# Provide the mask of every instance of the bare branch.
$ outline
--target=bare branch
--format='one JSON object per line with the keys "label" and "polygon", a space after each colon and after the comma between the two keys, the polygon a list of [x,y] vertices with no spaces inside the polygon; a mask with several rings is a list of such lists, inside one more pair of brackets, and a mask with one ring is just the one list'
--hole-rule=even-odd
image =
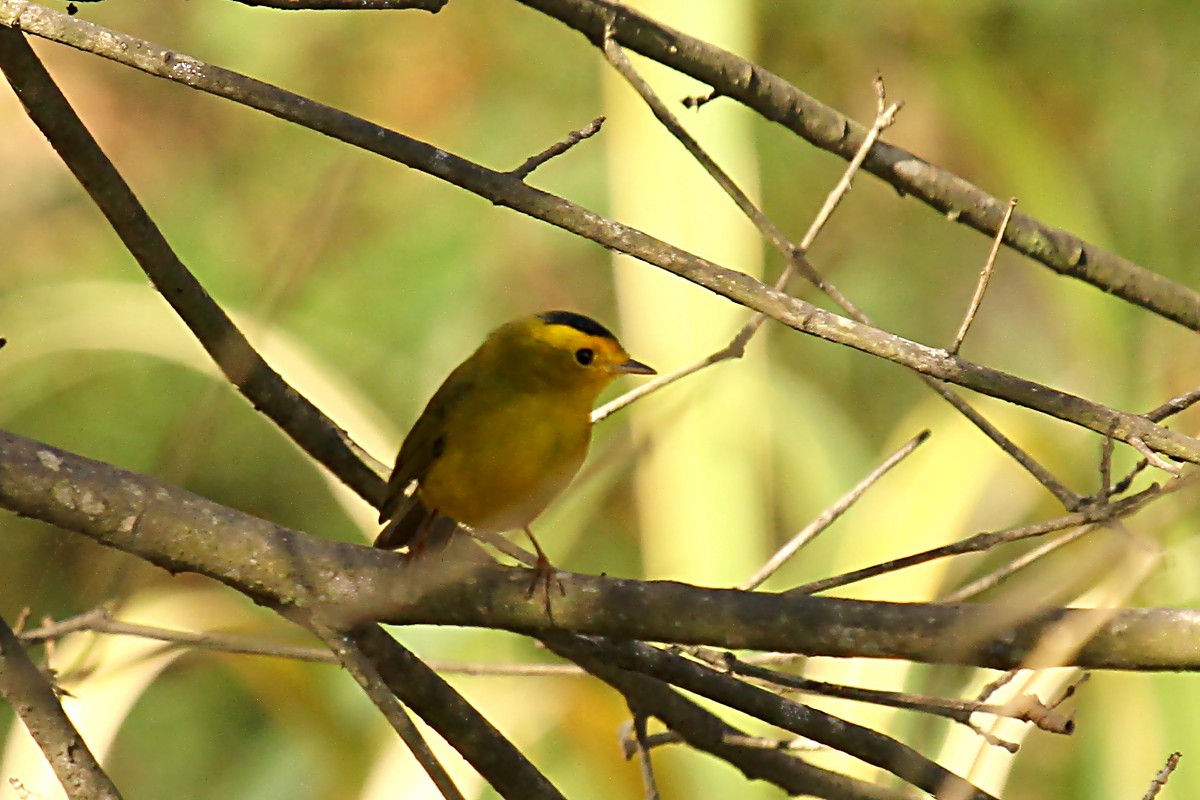
{"label": "bare branch", "polygon": [[5,620],[0,617],[0,695],[11,706],[43,753],[70,800],[120,800],[120,793],[96,760],[85,742],[67,716],[47,678],[29,658],[22,645]]}
{"label": "bare branch", "polygon": [[[870,318],[844,295],[809,262],[806,255],[821,230],[852,186],[852,180],[884,130],[892,125],[902,103],[887,104],[884,79],[877,73],[874,83],[877,99],[877,116],[838,182],[830,192],[799,245],[794,245],[753,203],[682,126],[645,80],[636,72],[613,37],[611,23],[605,27],[601,48],[608,60],[642,97],[656,117],[731,198],[769,243],[785,256],[788,263],[773,288],[782,292],[797,272],[829,297],[852,318],[864,324],[874,326]],[[922,376],[923,381],[1026,469],[1070,511],[1080,507],[1082,498],[1068,489],[1044,467],[1009,439],[946,386]],[[593,422],[597,422],[637,399],[720,361],[741,357],[748,343],[768,316],[759,311],[749,319],[725,348],[693,364],[640,385],[593,412]],[[1012,211],[1011,205],[988,262],[992,264]],[[982,283],[977,295],[982,297]]]}
{"label": "bare branch", "polygon": [[[228,653],[275,657],[316,663],[337,664],[339,660],[326,648],[289,645],[263,641],[250,637],[211,631],[198,633],[125,622],[113,619],[107,609],[102,607],[56,622],[49,622],[38,628],[18,633],[18,638],[26,645],[55,641],[73,633],[84,632],[112,635],[124,635],[156,640],[170,644]],[[438,673],[478,676],[519,677],[577,677],[584,674],[581,669],[569,665],[542,663],[494,663],[427,660],[428,665]]]}
{"label": "bare branch", "polygon": [[[2,26],[11,22],[4,17],[24,9],[8,2],[0,8],[0,66],[29,114],[95,202],[150,279],[234,386],[258,409],[279,425],[298,445],[366,499],[376,504],[381,500],[386,486],[379,475],[384,469],[266,363],[241,332],[181,262],[122,177],[82,123],[19,30]],[[58,15],[72,23],[82,22]],[[375,463],[374,471],[366,465]]]}
{"label": "bare branch", "polygon": [[[1028,661],[1042,634],[1064,621],[1097,628],[1084,647],[1068,656],[1070,665],[1114,669],[1200,669],[1200,654],[1187,644],[1200,638],[1200,611],[1187,609],[1045,610],[980,605],[896,604],[692,587],[668,581],[652,583],[560,572],[567,593],[555,602],[556,629],[549,626],[541,603],[528,598],[529,571],[461,560],[463,555],[428,561],[414,570],[397,554],[305,535],[217,504],[147,476],[131,473],[8,433],[0,432],[0,507],[70,530],[169,570],[203,573],[265,603],[319,609],[327,619],[378,620],[396,624],[439,624],[502,629],[535,636],[554,631],[766,651],[972,664],[1001,669],[1047,665]],[[423,717],[425,713],[403,694],[399,699]]]}
{"label": "bare branch", "polygon": [[[607,31],[601,48],[610,64],[639,94],[655,116],[710,176],[760,232],[767,241],[787,259],[787,265],[773,286],[776,291],[783,291],[797,271],[823,291],[852,316],[861,317],[861,312],[808,262],[805,254],[840,201],[851,188],[851,179],[881,131],[891,125],[900,106],[882,107],[871,132],[824,204],[799,246],[795,245],[754,203],[690,134],[632,65]],[[688,366],[642,384],[593,412],[593,422],[597,422],[638,399],[716,363],[742,357],[748,344],[768,317],[759,311],[751,316],[726,347]],[[882,79],[876,83],[882,93]]]}
{"label": "bare branch", "polygon": [[1010,560],[1000,567],[946,595],[942,599],[944,603],[964,602],[998,585],[1019,571],[1054,552],[1094,531],[1099,526],[1093,525],[1085,525],[1062,536],[1039,545]]}
{"label": "bare branch", "polygon": [[1151,411],[1144,414],[1148,419],[1157,422],[1185,410],[1200,400],[1200,386],[1173,398]]}
{"label": "bare branch", "polygon": [[1073,732],[1073,725],[1065,717],[1053,713],[1051,709],[1033,697],[1023,696],[1016,702],[1010,702],[1000,705],[931,696],[839,685],[812,679],[751,664],[727,652],[717,652],[707,648],[684,648],[685,652],[718,669],[766,683],[801,692],[920,712],[943,717],[970,727],[977,732],[983,733],[969,721],[972,714],[980,713],[1034,723],[1038,727],[1049,732],[1067,734]]}
{"label": "bare branch", "polygon": [[634,712],[632,723],[633,739],[643,781],[645,800],[659,800],[660,796],[657,786],[650,754],[650,747],[647,742],[647,715]]}
{"label": "bare branch", "polygon": [[[803,332],[875,355],[928,376],[1017,403],[1104,434],[1112,427],[1114,436],[1124,442],[1135,436],[1154,451],[1200,464],[1200,440],[1158,426],[1140,416],[1122,413],[1085,399],[954,357],[940,349],[927,347],[826,311],[767,287],[753,278],[671,246],[640,231],[602,217],[564,199],[536,189],[507,174],[485,168],[424,143],[246,77],[158,47],[137,38],[110,31],[30,3],[0,0],[0,26],[7,25],[96,53],[154,74],[263,110],[421,170],[487,198],[664,269]],[[356,486],[369,498],[378,498],[374,476],[362,465],[353,468]],[[331,431],[323,417],[313,417],[307,430]],[[352,461],[347,445],[338,438],[337,447]]]}
{"label": "bare branch", "polygon": [[28,645],[57,640],[69,634],[84,631],[104,634],[133,636],[177,645],[237,654],[261,655],[295,660],[337,664],[336,658],[326,649],[264,642],[249,637],[210,631],[202,633],[169,629],[114,620],[108,609],[100,607],[69,618],[20,633],[19,638]]}
{"label": "bare branch", "polygon": [[284,615],[301,624],[324,642],[340,664],[356,681],[383,715],[446,800],[465,800],[393,693],[385,684],[375,667],[364,655],[350,636],[331,628],[309,612],[296,610],[289,612],[285,610]]}
{"label": "bare branch", "polygon": [[1175,477],[1179,477],[1182,473],[1182,469],[1181,465],[1172,464],[1161,457],[1156,453],[1138,436],[1131,436],[1126,441],[1143,456],[1150,465],[1168,473]]}
{"label": "bare branch", "polygon": [[605,120],[605,116],[599,116],[586,126],[571,133],[567,138],[556,143],[545,150],[529,158],[519,166],[509,173],[513,176],[522,180],[526,179],[535,169],[553,158],[563,154],[579,143],[597,134],[600,130]]}
{"label": "bare branch", "polygon": [[611,401],[593,410],[591,414],[592,423],[597,423],[646,395],[653,393],[714,364],[742,356],[742,352],[730,346],[725,348],[682,368],[655,377],[650,380],[641,382],[634,388],[615,398]]}
{"label": "bare branch", "polygon": [[1173,752],[1168,758],[1164,766],[1156,775],[1142,800],[1154,800],[1166,784],[1171,774],[1176,768],[1182,756],[1181,752]]}
{"label": "bare branch", "polygon": [[431,668],[375,624],[356,628],[343,634],[359,650],[394,695],[457,749],[470,764],[505,798],[533,798],[537,800],[563,800],[561,793],[485,718]]}
{"label": "bare branch", "polygon": [[928,439],[930,432],[926,429],[909,441],[890,456],[880,465],[809,524],[798,532],[781,548],[750,578],[741,585],[742,590],[752,590],[761,585],[801,548],[813,540],[843,514],[872,486],[884,475],[903,460]]}
{"label": "bare branch", "polygon": [[1159,496],[1162,490],[1156,485],[1111,505],[1094,506],[1047,521],[993,532],[980,533],[954,543],[938,547],[843,574],[815,581],[792,589],[789,593],[813,594],[946,557],[984,551],[1000,545],[1048,534],[1056,531],[1097,522],[1117,519],[1134,513]]}
{"label": "bare branch", "polygon": [[976,288],[966,313],[958,331],[948,351],[952,354],[957,354],[973,321],[980,306],[994,268],[994,264],[1017,202],[1016,198],[1011,198],[1001,224],[994,239],[993,244],[980,275]]}
{"label": "bare branch", "polygon": [[[606,25],[611,25],[615,42],[710,86],[714,93],[740,102],[769,120],[783,125],[813,145],[848,160],[855,154],[867,133],[866,128],[817,101],[764,67],[659,23],[629,6],[604,0],[518,0],[584,34],[596,47],[602,47]],[[1082,280],[1132,303],[1195,330],[1200,330],[1200,293],[1031,217],[1015,213],[1004,243],[1063,275]],[[895,146],[880,141],[863,167],[907,196],[914,196],[940,213],[993,237],[1003,217],[1004,204],[968,181]]]}

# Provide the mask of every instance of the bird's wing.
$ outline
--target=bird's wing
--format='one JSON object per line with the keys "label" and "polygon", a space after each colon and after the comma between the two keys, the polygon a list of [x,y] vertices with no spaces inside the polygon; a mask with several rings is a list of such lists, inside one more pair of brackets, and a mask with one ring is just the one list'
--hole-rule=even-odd
{"label": "bird's wing", "polygon": [[379,521],[384,522],[402,515],[416,497],[415,492],[409,493],[409,487],[414,481],[421,482],[445,449],[446,441],[447,418],[458,405],[463,395],[470,392],[474,381],[455,370],[435,393],[403,442],[392,473],[389,479],[386,497],[381,507]]}

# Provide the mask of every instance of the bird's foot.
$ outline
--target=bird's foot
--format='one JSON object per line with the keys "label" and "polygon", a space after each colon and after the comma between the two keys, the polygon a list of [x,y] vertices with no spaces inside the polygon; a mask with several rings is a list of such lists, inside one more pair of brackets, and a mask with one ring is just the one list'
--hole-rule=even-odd
{"label": "bird's foot", "polygon": [[527,591],[527,596],[532,599],[539,586],[543,586],[544,607],[551,624],[555,624],[551,605],[551,585],[556,584],[560,595],[565,597],[566,593],[564,584],[558,576],[557,571],[551,563],[543,550],[528,528],[524,530],[534,547],[537,555],[537,560],[533,569],[534,576]]}

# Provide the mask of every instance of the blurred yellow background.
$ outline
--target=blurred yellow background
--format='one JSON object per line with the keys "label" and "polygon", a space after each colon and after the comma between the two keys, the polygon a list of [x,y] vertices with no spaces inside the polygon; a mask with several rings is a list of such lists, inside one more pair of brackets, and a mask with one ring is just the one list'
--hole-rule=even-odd
{"label": "blurred yellow background", "polygon": [[[267,116],[57,45],[33,41],[55,78],[188,266],[282,374],[385,463],[439,381],[498,323],[538,309],[574,308],[611,325],[634,355],[667,372],[723,347],[747,315],[703,290],[420,174]],[[757,61],[818,99],[869,125],[876,68],[905,107],[886,138],[1042,218],[1193,288],[1200,210],[1196,88],[1200,10],[1195,4],[871,2],[805,4],[654,1],[630,5]],[[581,478],[534,526],[557,565],[575,571],[732,585],[902,442],[929,426],[933,439],[766,587],[779,588],[1061,511],[1043,489],[911,376],[892,365],[768,324],[741,361],[721,364],[604,422]],[[452,0],[443,12],[289,13],[197,0],[187,3],[83,3],[79,16],[330,104],[497,169],[509,169],[603,113],[610,118],[600,135],[539,169],[529,181],[729,266],[775,279],[781,263],[581,36],[517,3]],[[0,88],[0,314],[0,427],[182,485],[219,502],[319,536],[365,542],[375,517],[222,382],[6,89]],[[66,686],[111,725],[107,763],[126,796],[192,799],[435,797],[352,680],[330,667],[243,656],[163,652],[136,641],[63,643],[63,667],[104,668]],[[1195,334],[1005,252],[962,355],[1129,411],[1144,411],[1198,383]],[[990,243],[864,174],[811,251],[812,261],[885,328],[930,345],[947,345],[956,330]],[[1028,735],[1020,754],[979,779],[1008,798],[1139,797],[1172,749],[1186,754],[1163,797],[1195,796],[1200,676],[1098,675],[1080,693],[1075,736]],[[121,616],[184,629],[225,629],[302,642],[282,621],[198,577],[169,575],[72,535],[8,515],[0,517],[0,613],[61,617],[113,601]],[[615,693],[587,678],[456,678],[454,682],[572,798],[640,797],[637,767],[621,760],[615,732],[627,713]],[[727,100],[679,115],[788,234],[798,240],[845,165]],[[1190,497],[1176,497],[1130,524],[1136,535],[1160,546],[1139,584],[1141,544],[1122,536],[1076,547],[1020,586],[1034,597],[1069,571],[1108,581],[1108,600],[1140,605],[1195,605],[1200,569]],[[1097,437],[988,399],[972,402],[1082,495],[1097,488]],[[709,758],[671,746],[654,754],[664,797],[779,797]],[[893,664],[820,662],[811,674],[873,686],[972,693],[989,675]],[[404,630],[396,635],[427,657],[496,661],[548,659],[523,639],[486,631]],[[1009,553],[975,561],[928,566],[843,590],[845,596],[925,601]],[[980,747],[911,717],[825,704],[895,734],[964,773]],[[669,102],[705,90],[634,58]],[[53,797],[18,761],[12,733],[4,772]],[[469,796],[495,797],[449,757]],[[878,777],[832,755],[820,763]],[[1196,413],[1174,424],[1194,433]]]}

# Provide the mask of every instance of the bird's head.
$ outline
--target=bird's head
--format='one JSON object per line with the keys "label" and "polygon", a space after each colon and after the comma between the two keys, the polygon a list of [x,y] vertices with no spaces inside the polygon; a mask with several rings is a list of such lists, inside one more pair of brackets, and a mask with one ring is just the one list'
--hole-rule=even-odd
{"label": "bird's head", "polygon": [[532,383],[559,388],[577,387],[580,391],[596,395],[615,378],[625,374],[653,375],[656,370],[631,358],[609,329],[589,317],[571,311],[547,311],[516,320],[504,326],[493,335],[501,358],[510,362],[505,367],[511,371],[526,373],[524,378]]}

